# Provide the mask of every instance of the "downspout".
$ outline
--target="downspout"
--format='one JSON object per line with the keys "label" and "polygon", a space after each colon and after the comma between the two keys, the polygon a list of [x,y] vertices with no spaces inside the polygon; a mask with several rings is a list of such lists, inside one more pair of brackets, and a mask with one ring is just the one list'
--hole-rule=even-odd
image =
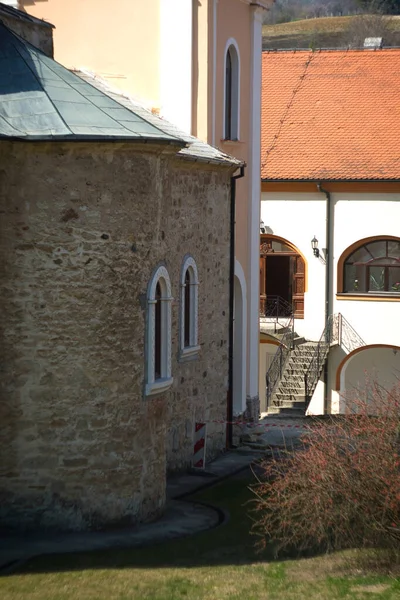
{"label": "downspout", "polygon": [[[326,262],[325,298],[325,326],[331,313],[331,292],[330,288],[331,272],[331,196],[330,192],[322,187],[321,182],[317,182],[317,188],[320,193],[324,193],[326,197],[326,254],[325,258]],[[327,414],[328,410],[328,374],[329,352],[328,352],[324,367],[324,413]]]}
{"label": "downspout", "polygon": [[245,165],[241,165],[239,174],[231,176],[230,229],[230,264],[229,287],[229,357],[228,380],[227,405],[227,417],[226,440],[227,449],[232,447],[232,436],[233,428],[232,424],[233,418],[233,354],[234,332],[234,288],[235,266],[235,216],[236,194],[236,180],[244,177]]}

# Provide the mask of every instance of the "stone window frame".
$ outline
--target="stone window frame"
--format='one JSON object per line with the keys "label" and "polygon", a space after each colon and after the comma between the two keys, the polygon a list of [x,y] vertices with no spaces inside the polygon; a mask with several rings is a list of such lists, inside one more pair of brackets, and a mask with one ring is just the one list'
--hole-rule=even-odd
{"label": "stone window frame", "polygon": [[[159,394],[168,390],[171,386],[173,382],[171,360],[171,354],[172,334],[171,329],[172,319],[171,310],[173,298],[171,292],[171,284],[169,274],[165,265],[159,265],[154,271],[148,284],[147,295],[147,336],[146,359],[146,372],[145,395],[148,396]],[[160,284],[161,294],[161,378],[155,379],[155,333],[156,321],[155,317],[156,293],[157,284]]]}
{"label": "stone window frame", "polygon": [[[196,358],[201,348],[198,341],[198,299],[199,281],[197,265],[193,257],[189,254],[184,257],[182,264],[180,278],[180,333],[179,337],[180,343],[180,348],[179,359],[183,360]],[[186,295],[186,276],[189,272],[190,282],[190,295],[189,318],[190,325],[189,334],[189,345],[185,345],[185,333]]]}

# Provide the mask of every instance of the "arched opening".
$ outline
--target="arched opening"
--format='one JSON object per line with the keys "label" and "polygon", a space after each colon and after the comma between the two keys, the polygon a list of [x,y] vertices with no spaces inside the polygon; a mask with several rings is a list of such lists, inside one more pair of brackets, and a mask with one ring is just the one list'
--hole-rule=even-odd
{"label": "arched opening", "polygon": [[225,79],[224,102],[224,139],[229,140],[239,140],[239,106],[240,84],[240,71],[239,56],[237,46],[233,39],[229,41],[231,42],[226,51],[225,60]]}
{"label": "arched opening", "polygon": [[293,312],[296,319],[304,319],[304,294],[306,290],[306,261],[298,249],[288,241],[277,236],[262,234],[260,238],[260,317],[274,316],[283,317],[288,316]]}
{"label": "arched opening", "polygon": [[342,254],[338,262],[338,293],[343,294],[360,295],[393,296],[400,295],[400,238],[389,236],[376,236],[359,240],[347,248]]}
{"label": "arched opening", "polygon": [[173,381],[171,373],[171,305],[172,301],[170,280],[168,272],[164,265],[160,265],[153,273],[148,285],[147,300],[147,338],[145,358],[146,370],[145,393],[149,395],[165,391],[171,386]]}
{"label": "arched opening", "polygon": [[395,345],[379,344],[374,344],[358,348],[346,356],[339,365],[336,374],[336,391],[340,393],[340,412],[344,412],[351,402],[353,396],[367,393],[367,395],[377,387],[383,390],[389,390],[399,385],[400,377],[400,347]]}

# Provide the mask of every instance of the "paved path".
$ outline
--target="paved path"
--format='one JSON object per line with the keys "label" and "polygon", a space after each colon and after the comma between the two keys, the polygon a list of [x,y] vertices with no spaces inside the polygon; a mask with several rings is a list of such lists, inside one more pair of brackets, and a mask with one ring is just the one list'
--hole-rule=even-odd
{"label": "paved path", "polygon": [[181,537],[214,527],[220,522],[221,512],[214,508],[183,500],[184,497],[234,474],[245,468],[259,456],[258,451],[241,453],[237,451],[227,452],[208,465],[204,473],[184,473],[169,480],[167,487],[167,504],[166,511],[162,518],[152,523],[122,530],[102,532],[91,532],[37,535],[33,534],[0,536],[0,570],[4,573],[16,566],[19,562],[38,555],[60,553],[78,552],[121,547],[136,547],[155,543],[170,539]]}

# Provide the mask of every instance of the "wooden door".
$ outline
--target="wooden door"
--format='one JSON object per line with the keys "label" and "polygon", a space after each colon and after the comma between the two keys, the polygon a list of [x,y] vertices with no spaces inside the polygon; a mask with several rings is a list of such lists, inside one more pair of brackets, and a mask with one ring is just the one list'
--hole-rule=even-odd
{"label": "wooden door", "polygon": [[293,292],[292,301],[293,305],[294,317],[298,319],[304,319],[304,303],[305,281],[305,265],[304,261],[302,257],[297,255],[292,257],[293,273]]}
{"label": "wooden door", "polygon": [[265,315],[266,307],[266,257],[260,257],[260,315],[263,316]]}

